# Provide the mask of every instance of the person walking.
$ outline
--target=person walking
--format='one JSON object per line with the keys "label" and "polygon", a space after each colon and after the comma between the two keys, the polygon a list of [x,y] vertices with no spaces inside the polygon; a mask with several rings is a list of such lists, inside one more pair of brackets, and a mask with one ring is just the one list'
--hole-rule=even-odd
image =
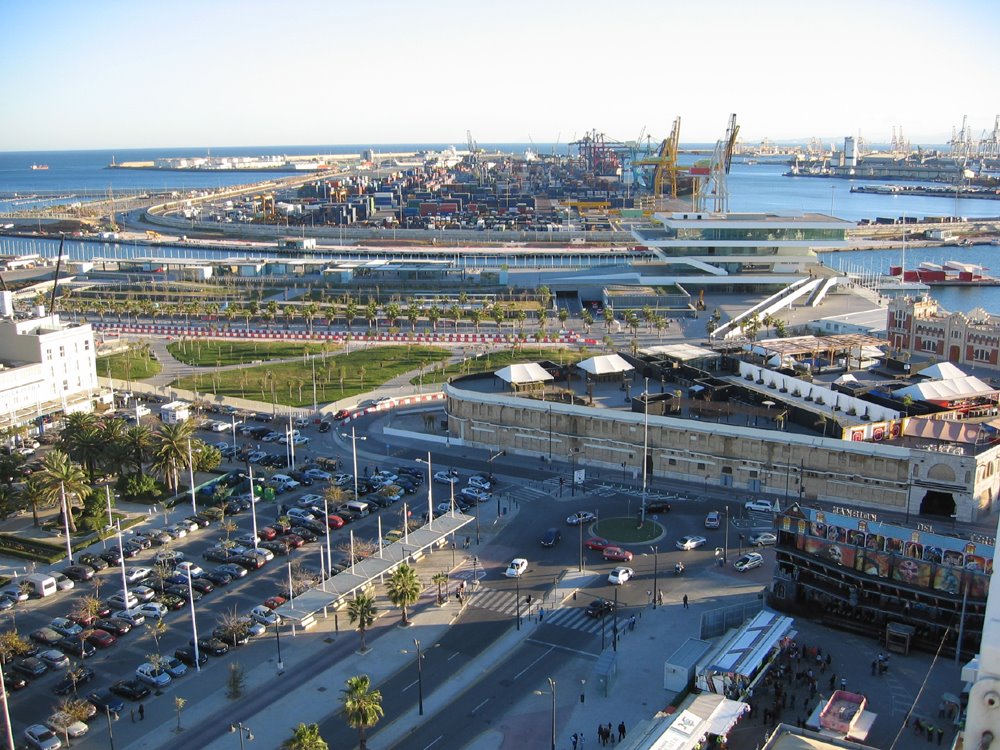
{"label": "person walking", "polygon": [[658,590],[657,595],[657,602],[658,606],[662,606],[663,604],[663,599],[662,590]]}
{"label": "person walking", "polygon": [[622,720],[618,726],[618,736],[619,742],[623,740],[626,736],[626,729],[625,725]]}
{"label": "person walking", "polygon": [[577,750],[578,746],[578,742],[579,738],[577,733],[574,733],[571,738],[573,750]]}
{"label": "person walking", "polygon": [[937,744],[940,746],[942,743],[944,732],[943,728],[940,726],[936,728],[937,738]]}
{"label": "person walking", "polygon": [[145,713],[144,706],[141,702],[138,707],[138,713],[140,721],[144,720],[144,715]]}
{"label": "person walking", "polygon": [[687,594],[684,594],[682,600],[684,609],[688,609],[689,607],[688,597]]}

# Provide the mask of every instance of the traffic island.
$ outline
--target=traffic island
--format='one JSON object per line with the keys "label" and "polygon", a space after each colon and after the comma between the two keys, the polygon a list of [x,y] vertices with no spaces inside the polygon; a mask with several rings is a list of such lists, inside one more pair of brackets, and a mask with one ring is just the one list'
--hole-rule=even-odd
{"label": "traffic island", "polygon": [[664,526],[648,518],[641,526],[637,526],[636,519],[629,517],[617,517],[615,518],[601,519],[593,525],[591,530],[594,534],[617,544],[638,544],[651,542],[662,536],[665,532]]}

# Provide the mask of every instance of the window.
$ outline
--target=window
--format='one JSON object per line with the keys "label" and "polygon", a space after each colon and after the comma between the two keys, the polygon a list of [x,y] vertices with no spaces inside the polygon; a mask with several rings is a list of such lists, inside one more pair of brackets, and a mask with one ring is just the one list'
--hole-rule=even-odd
{"label": "window", "polygon": [[936,352],[937,348],[935,341],[928,339],[923,339],[921,342],[921,350],[927,352]]}

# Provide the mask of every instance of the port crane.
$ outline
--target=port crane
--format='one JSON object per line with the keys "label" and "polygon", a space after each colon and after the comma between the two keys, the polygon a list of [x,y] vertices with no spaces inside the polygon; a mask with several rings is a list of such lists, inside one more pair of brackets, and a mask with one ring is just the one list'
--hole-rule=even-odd
{"label": "port crane", "polygon": [[729,211],[727,177],[731,168],[732,157],[739,130],[735,113],[730,116],[725,138],[717,141],[708,167],[694,167],[691,171],[696,177],[697,183],[693,194],[695,211],[704,211],[709,194],[714,197],[713,210],[719,213],[725,213]]}
{"label": "port crane", "polygon": [[659,203],[664,193],[664,184],[669,183],[671,197],[677,197],[677,177],[679,170],[677,162],[681,118],[677,117],[674,121],[669,136],[661,142],[657,155],[638,160],[634,163],[639,166],[653,166],[652,177],[650,183],[656,207],[659,208]]}

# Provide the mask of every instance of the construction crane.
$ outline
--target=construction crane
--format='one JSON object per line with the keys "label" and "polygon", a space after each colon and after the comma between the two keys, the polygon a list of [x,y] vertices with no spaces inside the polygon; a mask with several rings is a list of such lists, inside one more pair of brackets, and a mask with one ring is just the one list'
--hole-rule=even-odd
{"label": "construction crane", "polygon": [[669,181],[671,197],[677,197],[677,175],[679,170],[677,159],[681,118],[677,117],[674,121],[670,134],[661,144],[656,156],[635,161],[636,165],[653,167],[651,186],[654,198],[658,207],[664,191],[664,185]]}
{"label": "construction crane", "polygon": [[713,211],[724,214],[729,211],[727,177],[730,171],[734,146],[738,137],[739,127],[736,122],[736,114],[731,114],[725,138],[716,142],[715,148],[709,166],[691,170],[693,175],[698,175],[698,180],[694,193],[695,210],[703,212],[709,195],[713,196],[714,202]]}

